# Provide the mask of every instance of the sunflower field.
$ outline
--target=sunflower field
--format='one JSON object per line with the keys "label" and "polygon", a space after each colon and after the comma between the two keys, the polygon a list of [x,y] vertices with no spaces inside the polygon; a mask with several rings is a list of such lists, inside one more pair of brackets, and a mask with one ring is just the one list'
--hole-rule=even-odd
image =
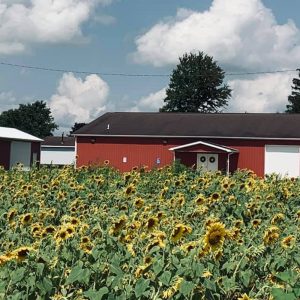
{"label": "sunflower field", "polygon": [[0,170],[0,299],[85,299],[89,300],[112,299],[257,299],[300,299],[300,254],[299,247],[300,203],[300,180],[295,178],[280,178],[274,174],[263,179],[248,171],[239,171],[229,177],[219,172],[211,173],[192,170],[176,165],[149,171],[145,168],[134,168],[131,172],[121,173],[107,166],[75,168],[37,168],[25,173],[17,168],[10,171]]}

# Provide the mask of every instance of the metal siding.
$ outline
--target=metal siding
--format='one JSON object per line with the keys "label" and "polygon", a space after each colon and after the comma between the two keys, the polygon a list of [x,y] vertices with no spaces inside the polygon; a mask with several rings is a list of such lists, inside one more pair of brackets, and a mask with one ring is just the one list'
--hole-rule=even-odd
{"label": "metal siding", "polygon": [[0,140],[0,166],[5,167],[3,168],[7,170],[9,169],[10,159],[10,141],[5,140]]}
{"label": "metal siding", "polygon": [[[174,157],[172,151],[167,150],[174,145],[168,144],[163,144],[163,139],[141,139],[103,138],[96,138],[95,143],[91,143],[91,139],[78,137],[77,140],[78,143],[77,150],[78,159],[77,157],[78,166],[96,164],[94,165],[99,165],[103,164],[105,160],[109,160],[112,166],[122,171],[128,171],[137,166],[148,166],[149,168],[165,166],[172,163]],[[123,163],[123,157],[127,157],[127,162]],[[159,157],[161,163],[157,164],[156,162]]]}
{"label": "metal siding", "polygon": [[17,141],[12,141],[11,143],[10,156],[10,168],[14,167],[15,166],[20,162],[23,166],[24,171],[25,170],[29,170],[31,165],[31,142]]}
{"label": "metal siding", "polygon": [[[161,163],[157,166],[162,166],[172,163],[174,158],[173,153],[169,148],[201,140],[214,143],[236,149],[240,152],[230,156],[230,171],[232,172],[238,169],[248,169],[252,170],[259,176],[264,176],[264,148],[266,144],[300,145],[300,141],[256,140],[217,139],[176,138],[170,138],[166,139],[162,138],[115,137],[81,137],[77,136],[77,144],[78,166],[93,164],[103,164],[104,160],[109,160],[111,165],[123,171],[127,171],[136,166],[147,165],[150,169],[156,166],[156,158],[160,158]],[[188,165],[192,165],[197,162],[193,157],[194,153],[190,153],[190,158],[181,151],[182,161]],[[227,157],[226,155],[221,154],[219,162],[219,169],[225,170]],[[127,163],[122,163],[122,157],[127,157]],[[163,140],[167,140],[167,144],[163,144]],[[90,141],[94,139],[94,144]]]}
{"label": "metal siding", "polygon": [[50,147],[42,147],[41,152],[41,164],[45,164],[64,165],[70,165],[75,163],[75,146],[74,148],[70,147],[52,147],[48,146]]}

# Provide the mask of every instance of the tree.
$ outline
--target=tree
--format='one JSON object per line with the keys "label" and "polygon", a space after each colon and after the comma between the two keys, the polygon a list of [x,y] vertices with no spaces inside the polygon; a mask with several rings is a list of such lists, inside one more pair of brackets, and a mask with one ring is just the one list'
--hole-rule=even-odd
{"label": "tree", "polygon": [[294,86],[292,86],[292,92],[290,96],[288,96],[288,102],[291,103],[287,105],[286,108],[286,112],[289,113],[300,113],[300,69],[297,69],[298,72],[299,70],[299,80],[298,78],[294,78],[292,82],[293,82]]}
{"label": "tree", "polygon": [[70,135],[74,133],[76,131],[82,127],[86,125],[86,123],[79,123],[75,122],[75,123],[72,127],[70,133]]}
{"label": "tree", "polygon": [[58,129],[58,125],[54,123],[54,119],[51,114],[50,108],[47,107],[45,102],[41,101],[37,101],[31,104],[20,104],[18,109],[11,109],[0,114],[0,126],[7,127],[12,127],[23,131],[38,137],[43,138],[47,136],[52,136],[55,129]]}
{"label": "tree", "polygon": [[170,80],[169,86],[166,91],[165,105],[159,110],[163,112],[198,112],[205,113],[220,112],[227,104],[227,100],[231,95],[231,90],[223,81],[225,73],[210,56],[205,55],[202,51],[197,54],[184,54],[179,60],[180,62],[173,71]]}

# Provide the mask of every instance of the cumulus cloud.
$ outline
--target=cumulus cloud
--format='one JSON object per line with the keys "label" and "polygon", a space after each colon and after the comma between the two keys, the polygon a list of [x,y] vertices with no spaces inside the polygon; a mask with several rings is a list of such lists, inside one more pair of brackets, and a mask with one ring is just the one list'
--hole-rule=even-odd
{"label": "cumulus cloud", "polygon": [[229,105],[226,111],[233,112],[281,112],[285,111],[288,101],[288,97],[291,93],[292,78],[296,74],[277,73],[273,74],[261,75],[253,79],[233,80],[228,83],[233,90],[232,97],[229,101]]}
{"label": "cumulus cloud", "polygon": [[8,1],[0,0],[0,54],[11,54],[23,52],[31,43],[38,43],[42,42],[47,43],[67,42],[82,37],[81,25],[91,17],[93,10],[98,4],[107,5],[112,2],[109,0],[22,0],[16,0]]}
{"label": "cumulus cloud", "polygon": [[166,88],[164,88],[154,93],[150,93],[148,96],[143,97],[137,102],[135,106],[130,109],[130,111],[134,112],[147,111],[157,111],[162,107],[164,103],[163,100],[166,96]]}
{"label": "cumulus cloud", "polygon": [[65,73],[60,80],[56,93],[51,98],[48,103],[55,120],[61,127],[66,127],[70,128],[76,122],[89,122],[100,115],[99,114],[106,110],[107,99],[109,92],[109,85],[97,75],[89,75],[84,79],[76,77],[71,73]]}
{"label": "cumulus cloud", "polygon": [[166,21],[159,22],[144,34],[136,38],[137,51],[133,54],[135,62],[151,64],[155,66],[161,66],[177,63],[179,56],[186,52],[202,51],[212,56],[222,64],[250,70],[254,70],[295,67],[294,62],[300,60],[300,31],[292,20],[282,25],[278,24],[271,10],[265,7],[261,0],[214,0],[210,8],[203,12],[179,9],[176,16]]}

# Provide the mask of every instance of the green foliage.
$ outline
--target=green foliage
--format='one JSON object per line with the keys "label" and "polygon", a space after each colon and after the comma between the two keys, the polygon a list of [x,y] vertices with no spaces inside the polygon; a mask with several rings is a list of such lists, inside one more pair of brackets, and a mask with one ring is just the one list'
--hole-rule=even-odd
{"label": "green foliage", "polygon": [[[77,300],[142,299],[204,299],[208,300],[273,299],[300,299],[300,287],[299,225],[300,219],[300,179],[281,178],[272,175],[262,179],[247,171],[237,172],[229,177],[217,172],[205,172],[182,168],[177,163],[172,166],[148,171],[136,170],[123,174],[107,166],[90,168],[42,168],[24,172],[17,169],[9,171],[0,170],[0,299],[73,299]],[[212,224],[224,224],[225,239],[214,252],[205,241]],[[178,223],[186,227],[181,237],[175,241],[171,239]],[[265,238],[270,229],[277,233],[271,241]],[[24,219],[29,213],[32,218],[27,223]],[[128,187],[135,191],[128,195]],[[54,229],[48,234],[46,228]]]}
{"label": "green foliage", "polygon": [[18,109],[12,109],[5,111],[0,114],[0,126],[6,127],[10,127],[18,129],[38,137],[43,138],[47,136],[52,136],[53,131],[59,127],[54,123],[54,119],[51,114],[50,108],[46,107],[46,102],[41,101],[37,101],[30,104],[20,104]]}
{"label": "green foliage", "polygon": [[75,123],[72,127],[70,133],[70,135],[74,133],[76,131],[82,127],[86,125],[86,123],[79,123],[75,122]]}
{"label": "green foliage", "polygon": [[166,91],[167,96],[164,100],[165,104],[160,110],[162,112],[192,112],[211,113],[220,112],[227,104],[227,100],[231,95],[231,90],[227,85],[223,83],[225,73],[210,56],[206,55],[202,52],[197,53],[199,54],[185,54],[179,59],[179,63],[172,73],[170,80],[169,86]]}
{"label": "green foliage", "polygon": [[299,73],[299,78],[294,78],[293,81],[292,92],[288,99],[289,104],[285,107],[287,108],[286,111],[288,113],[300,113],[300,69],[298,69]]}

